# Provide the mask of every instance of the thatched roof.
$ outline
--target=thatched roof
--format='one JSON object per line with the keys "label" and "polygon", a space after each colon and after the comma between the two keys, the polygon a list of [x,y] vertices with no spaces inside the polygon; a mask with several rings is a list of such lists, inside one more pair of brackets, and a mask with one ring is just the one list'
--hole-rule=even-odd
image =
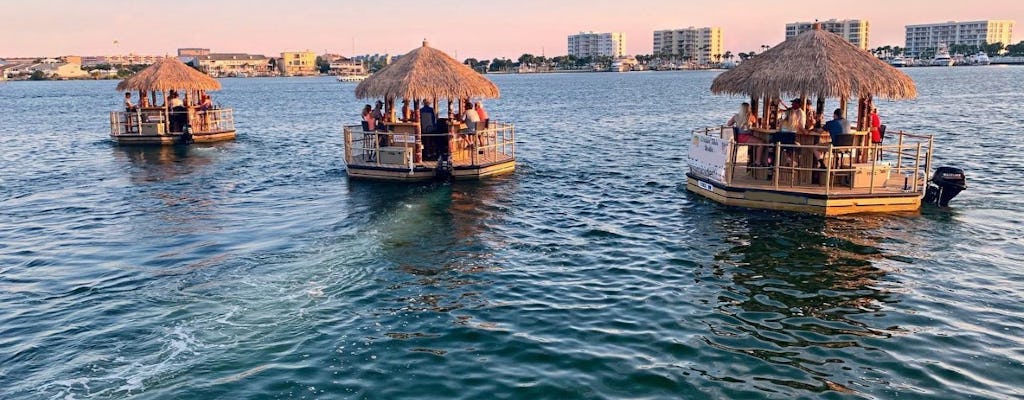
{"label": "thatched roof", "polygon": [[916,85],[907,75],[877,58],[870,53],[855,46],[839,36],[815,26],[815,28],[795,36],[772,48],[743,62],[737,67],[719,75],[712,84],[711,91],[717,94],[743,94],[761,98],[765,96],[816,96],[832,98],[854,98],[853,95],[870,95],[874,97],[893,99],[904,99],[917,97]]}
{"label": "thatched roof", "polygon": [[172,57],[166,57],[119,83],[116,88],[119,91],[167,91],[172,89],[181,90],[217,90],[221,88],[221,84],[216,80]]}
{"label": "thatched roof", "polygon": [[457,61],[442,51],[432,48],[424,41],[423,46],[404,55],[396,61],[370,76],[357,86],[355,91],[357,98],[389,98],[422,99],[436,98],[457,99],[477,97],[486,98],[496,98],[500,96],[500,90],[491,81],[469,67]]}

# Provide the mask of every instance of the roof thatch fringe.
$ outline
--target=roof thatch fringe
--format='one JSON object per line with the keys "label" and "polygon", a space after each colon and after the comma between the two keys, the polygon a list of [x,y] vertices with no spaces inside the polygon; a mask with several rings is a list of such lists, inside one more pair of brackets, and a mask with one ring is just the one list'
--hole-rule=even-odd
{"label": "roof thatch fringe", "polygon": [[217,90],[221,88],[221,84],[216,80],[172,57],[165,57],[134,75],[120,82],[115,89],[119,91],[167,91],[172,89],[183,90]]}
{"label": "roof thatch fringe", "polygon": [[893,99],[905,99],[917,97],[916,86],[911,78],[864,50],[860,49],[839,36],[816,27],[791,38],[759,55],[750,58],[735,68],[719,75],[712,84],[711,91],[717,94],[743,94],[758,98],[766,96],[798,96],[802,95],[849,99],[856,95]]}
{"label": "roof thatch fringe", "polygon": [[386,98],[427,99],[434,98],[457,99],[478,97],[483,98],[496,98],[500,96],[500,91],[492,82],[474,70],[452,58],[442,51],[432,48],[424,41],[423,46],[404,55],[396,61],[380,70],[361,82],[355,89],[356,98]]}

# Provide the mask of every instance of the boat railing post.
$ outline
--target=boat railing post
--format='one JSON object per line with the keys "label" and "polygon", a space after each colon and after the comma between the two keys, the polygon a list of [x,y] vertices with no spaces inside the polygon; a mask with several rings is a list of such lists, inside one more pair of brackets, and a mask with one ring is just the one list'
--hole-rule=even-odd
{"label": "boat railing post", "polygon": [[[829,156],[829,162],[825,163],[826,168],[825,183],[825,192],[826,196],[830,195],[831,182],[833,173],[832,169],[834,153],[833,146],[830,142],[827,151],[828,151],[827,155]],[[825,159],[824,154],[822,159]]]}
{"label": "boat railing post", "polygon": [[896,166],[897,170],[901,170],[902,165],[903,149],[904,136],[904,132],[901,130],[898,135],[898,151],[897,164]]}
{"label": "boat railing post", "polygon": [[729,141],[729,153],[726,166],[727,167],[726,182],[727,185],[731,184],[734,178],[736,167],[736,162],[738,147],[733,144],[732,141]]}
{"label": "boat railing post", "polygon": [[869,194],[874,194],[874,190],[875,168],[879,161],[876,159],[871,159],[871,166],[869,176],[868,178]]}
{"label": "boat railing post", "polygon": [[510,146],[511,144],[511,156],[515,158],[515,127],[514,125],[510,125],[511,139]]}
{"label": "boat railing post", "polygon": [[[928,147],[926,155],[925,166],[925,174],[924,179],[927,180],[929,176],[931,176],[932,172],[931,168],[932,162],[932,155],[934,150],[933,147],[934,136],[930,135],[928,138]],[[923,193],[923,186],[922,191]]]}
{"label": "boat railing post", "polygon": [[922,143],[918,141],[916,151],[913,177],[914,187],[914,191],[918,190],[917,189],[920,176],[920,165],[921,157]]}
{"label": "boat railing post", "polygon": [[774,189],[777,190],[779,189],[779,178],[780,166],[781,146],[781,142],[775,142],[775,156],[773,164],[773,181]]}
{"label": "boat railing post", "polygon": [[344,146],[344,153],[346,165],[352,165],[352,140],[351,127],[343,126]]}

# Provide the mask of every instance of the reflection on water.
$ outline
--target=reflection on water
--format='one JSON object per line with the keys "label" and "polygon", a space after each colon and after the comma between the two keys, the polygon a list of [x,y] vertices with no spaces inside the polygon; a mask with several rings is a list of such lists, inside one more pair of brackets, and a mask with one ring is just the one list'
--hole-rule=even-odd
{"label": "reflection on water", "polygon": [[773,385],[815,392],[835,391],[854,392],[865,383],[857,371],[850,371],[858,362],[856,357],[844,358],[841,353],[862,351],[864,338],[886,338],[900,331],[898,327],[877,326],[869,316],[899,301],[899,296],[877,284],[888,273],[876,265],[883,252],[871,236],[884,222],[882,217],[815,218],[793,219],[783,214],[767,212],[749,212],[724,220],[716,227],[724,231],[728,248],[715,255],[714,275],[728,280],[718,295],[715,307],[720,315],[706,322],[713,335],[705,337],[706,344],[723,351],[756,358],[781,374],[755,374],[730,377],[769,389]]}

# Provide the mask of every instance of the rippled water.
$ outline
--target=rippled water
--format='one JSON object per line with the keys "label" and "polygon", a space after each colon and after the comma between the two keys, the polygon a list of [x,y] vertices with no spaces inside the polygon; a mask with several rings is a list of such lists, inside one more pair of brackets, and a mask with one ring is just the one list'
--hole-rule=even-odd
{"label": "rippled water", "polygon": [[9,82],[0,88],[0,398],[514,398],[1011,398],[1024,396],[1024,259],[1021,142],[1024,68],[907,69],[919,84],[919,100],[879,104],[889,128],[935,133],[940,141],[935,163],[965,168],[971,187],[946,210],[925,209],[919,214],[829,218],[725,208],[684,191],[685,132],[723,122],[741,99],[708,95],[714,72],[495,76],[504,98],[487,103],[493,116],[518,123],[520,167],[515,175],[485,182],[414,186],[347,181],[341,158],[340,124],[356,120],[359,107],[350,87],[327,78],[227,80],[215,99],[235,108],[240,136],[232,143],[184,148],[126,148],[110,144],[104,112],[120,106],[113,82]]}

